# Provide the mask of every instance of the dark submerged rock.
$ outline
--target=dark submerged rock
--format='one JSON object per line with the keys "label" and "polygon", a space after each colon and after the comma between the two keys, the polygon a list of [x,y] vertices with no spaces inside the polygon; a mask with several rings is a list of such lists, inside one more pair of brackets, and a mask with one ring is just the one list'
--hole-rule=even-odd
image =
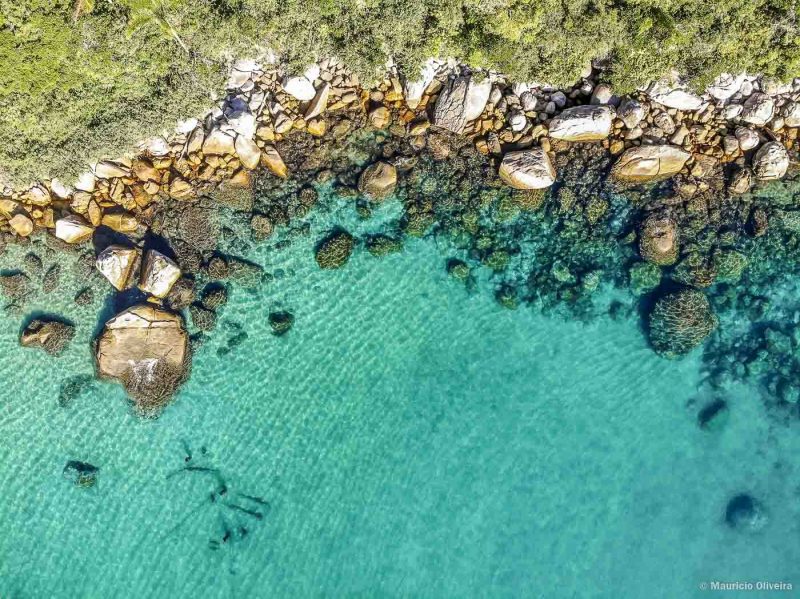
{"label": "dark submerged rock", "polygon": [[768,517],[762,503],[748,494],[744,493],[735,496],[728,502],[725,514],[725,522],[732,528],[738,531],[749,533],[757,532],[763,529],[768,522]]}
{"label": "dark submerged rock", "polygon": [[293,326],[295,318],[293,314],[285,311],[278,312],[274,312],[269,314],[269,322],[274,336],[281,336],[287,333]]}
{"label": "dark submerged rock", "polygon": [[66,464],[62,472],[64,477],[72,481],[74,485],[83,488],[89,488],[94,486],[97,481],[97,475],[99,472],[99,468],[91,464],[75,460],[69,460]]}

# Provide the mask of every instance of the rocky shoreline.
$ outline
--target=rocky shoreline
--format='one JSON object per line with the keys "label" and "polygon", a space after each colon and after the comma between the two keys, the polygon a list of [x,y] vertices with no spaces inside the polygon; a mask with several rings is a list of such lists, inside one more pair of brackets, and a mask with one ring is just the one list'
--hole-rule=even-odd
{"label": "rocky shoreline", "polygon": [[[663,296],[653,310],[654,349],[672,357],[686,353],[705,339],[718,323],[701,290],[718,277],[714,248],[698,243],[699,232],[711,226],[721,235],[763,235],[776,215],[745,198],[755,186],[783,178],[796,163],[800,125],[800,79],[785,85],[757,77],[723,75],[701,95],[679,86],[659,83],[620,98],[602,81],[602,64],[587,70],[582,80],[570,89],[513,83],[496,73],[475,72],[458,63],[429,61],[421,80],[409,81],[393,68],[379,84],[366,88],[342,64],[326,59],[300,75],[287,75],[278,68],[241,60],[232,71],[225,99],[201,121],[185,121],[172,137],[147,140],[134,158],[99,162],[70,188],[54,178],[18,192],[6,188],[0,195],[0,229],[5,243],[20,242],[41,234],[63,249],[91,248],[92,264],[118,294],[131,296],[130,305],[107,322],[96,343],[97,375],[122,382],[142,414],[155,414],[187,376],[191,357],[190,340],[180,312],[187,309],[199,330],[213,329],[216,309],[226,300],[219,282],[233,276],[247,279],[258,267],[216,252],[212,243],[188,259],[185,249],[169,243],[168,227],[191,228],[192,220],[179,207],[198,203],[235,201],[238,195],[252,193],[255,171],[264,168],[278,181],[287,179],[294,166],[324,182],[334,178],[339,192],[363,197],[366,210],[393,195],[423,153],[437,160],[474,155],[493,170],[486,177],[494,177],[531,210],[541,204],[540,194],[552,187],[563,194],[575,162],[599,153],[611,161],[610,180],[643,201],[642,217],[633,235],[645,264],[682,269],[677,280],[691,288]],[[340,172],[324,154],[358,130],[378,133],[389,142],[380,156]],[[277,227],[308,211],[316,200],[314,188],[300,187],[295,205],[249,216],[254,239],[268,239]],[[355,240],[343,231],[333,233],[316,248],[320,268],[337,268],[346,263]],[[405,233],[423,235],[436,210],[416,204],[407,206]],[[42,321],[21,337],[22,344],[52,347],[46,332],[57,329],[57,340],[66,338],[63,326]],[[670,180],[671,190],[666,200],[647,204],[648,185]],[[370,253],[390,252],[398,240],[388,237],[368,241]],[[503,259],[498,250],[485,255],[492,269]],[[209,281],[198,300],[195,292],[196,278]],[[10,285],[17,273],[3,276],[3,289]],[[593,210],[602,216],[602,207],[586,207],[589,221]],[[498,294],[501,304],[514,298]]]}

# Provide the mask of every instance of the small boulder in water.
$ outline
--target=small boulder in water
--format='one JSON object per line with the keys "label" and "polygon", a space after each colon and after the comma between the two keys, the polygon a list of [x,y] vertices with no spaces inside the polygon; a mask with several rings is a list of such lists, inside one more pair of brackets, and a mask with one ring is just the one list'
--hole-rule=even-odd
{"label": "small boulder in water", "polygon": [[760,531],[766,526],[768,519],[765,509],[761,502],[746,493],[735,495],[728,503],[726,508],[725,519],[726,523],[732,528],[739,531],[751,533]]}
{"label": "small boulder in water", "polygon": [[91,464],[75,460],[69,460],[66,464],[62,472],[64,477],[72,480],[73,484],[79,487],[86,488],[93,487],[96,483],[96,479],[99,468]]}
{"label": "small boulder in water", "polygon": [[272,329],[273,336],[281,336],[287,333],[292,328],[295,318],[293,314],[285,311],[281,311],[277,312],[269,313],[269,323]]}
{"label": "small boulder in water", "polygon": [[35,319],[26,326],[20,337],[20,343],[25,347],[39,347],[49,354],[55,356],[59,355],[67,346],[74,336],[74,327],[72,324],[50,319]]}
{"label": "small boulder in water", "polygon": [[353,237],[345,231],[337,231],[326,238],[321,242],[317,248],[315,257],[318,264],[322,269],[334,269],[342,267],[349,259],[354,247],[355,241]]}
{"label": "small boulder in water", "polygon": [[698,414],[698,424],[701,429],[711,431],[720,429],[727,420],[729,413],[728,405],[723,399],[715,399],[700,410]]}

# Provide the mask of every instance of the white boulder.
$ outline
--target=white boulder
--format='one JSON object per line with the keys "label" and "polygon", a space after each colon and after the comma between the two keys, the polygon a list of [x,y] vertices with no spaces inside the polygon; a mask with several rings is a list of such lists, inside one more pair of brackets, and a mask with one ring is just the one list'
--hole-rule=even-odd
{"label": "white boulder", "polygon": [[283,89],[290,95],[300,101],[310,101],[315,97],[316,91],[310,80],[304,76],[295,76],[293,77],[285,77],[282,83]]}
{"label": "white boulder", "polygon": [[609,105],[584,105],[566,109],[551,120],[549,127],[549,136],[553,138],[568,141],[595,141],[605,139],[609,136],[612,127],[614,112]]}
{"label": "white boulder", "polygon": [[729,99],[739,91],[745,79],[745,74],[734,75],[727,73],[722,73],[706,88],[706,92],[718,101],[724,101]]}
{"label": "white boulder", "polygon": [[740,117],[742,121],[758,126],[764,126],[774,117],[775,105],[774,101],[770,96],[760,93],[755,93],[748,98],[744,105]]}
{"label": "white boulder", "polygon": [[656,102],[666,107],[684,111],[696,111],[702,108],[704,103],[701,97],[687,90],[676,88],[671,88],[655,82],[648,91],[648,95]]}
{"label": "white boulder", "polygon": [[772,141],[765,144],[757,151],[753,161],[753,171],[756,178],[763,181],[767,181],[780,179],[786,174],[789,164],[789,156],[787,150],[781,143]]}
{"label": "white boulder", "polygon": [[121,291],[127,287],[136,264],[138,254],[137,250],[118,245],[111,245],[103,250],[98,256],[96,260],[96,266],[98,270],[112,285],[116,289]]}
{"label": "white boulder", "polygon": [[758,146],[761,141],[757,132],[744,126],[740,126],[735,129],[734,134],[738,141],[742,151],[748,151]]}
{"label": "white boulder", "polygon": [[556,176],[556,171],[547,153],[539,147],[507,153],[503,158],[499,171],[500,178],[510,186],[516,189],[526,190],[541,189],[549,187],[554,183]]}

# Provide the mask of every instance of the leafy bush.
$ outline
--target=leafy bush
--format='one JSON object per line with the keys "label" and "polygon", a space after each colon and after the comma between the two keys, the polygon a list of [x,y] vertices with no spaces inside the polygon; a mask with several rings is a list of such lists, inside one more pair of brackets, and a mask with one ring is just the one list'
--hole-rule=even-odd
{"label": "leafy bush", "polygon": [[51,174],[67,177],[92,159],[119,154],[137,140],[174,126],[176,120],[194,115],[210,105],[211,92],[220,90],[228,66],[236,57],[255,55],[269,47],[280,51],[293,67],[324,56],[338,56],[368,82],[382,71],[389,55],[410,73],[428,56],[455,56],[474,65],[499,69],[515,79],[572,84],[592,57],[609,57],[612,82],[622,90],[667,73],[672,66],[701,85],[721,70],[761,72],[783,78],[800,74],[800,38],[792,0],[537,0],[215,0],[0,0],[0,177],[22,183]]}

